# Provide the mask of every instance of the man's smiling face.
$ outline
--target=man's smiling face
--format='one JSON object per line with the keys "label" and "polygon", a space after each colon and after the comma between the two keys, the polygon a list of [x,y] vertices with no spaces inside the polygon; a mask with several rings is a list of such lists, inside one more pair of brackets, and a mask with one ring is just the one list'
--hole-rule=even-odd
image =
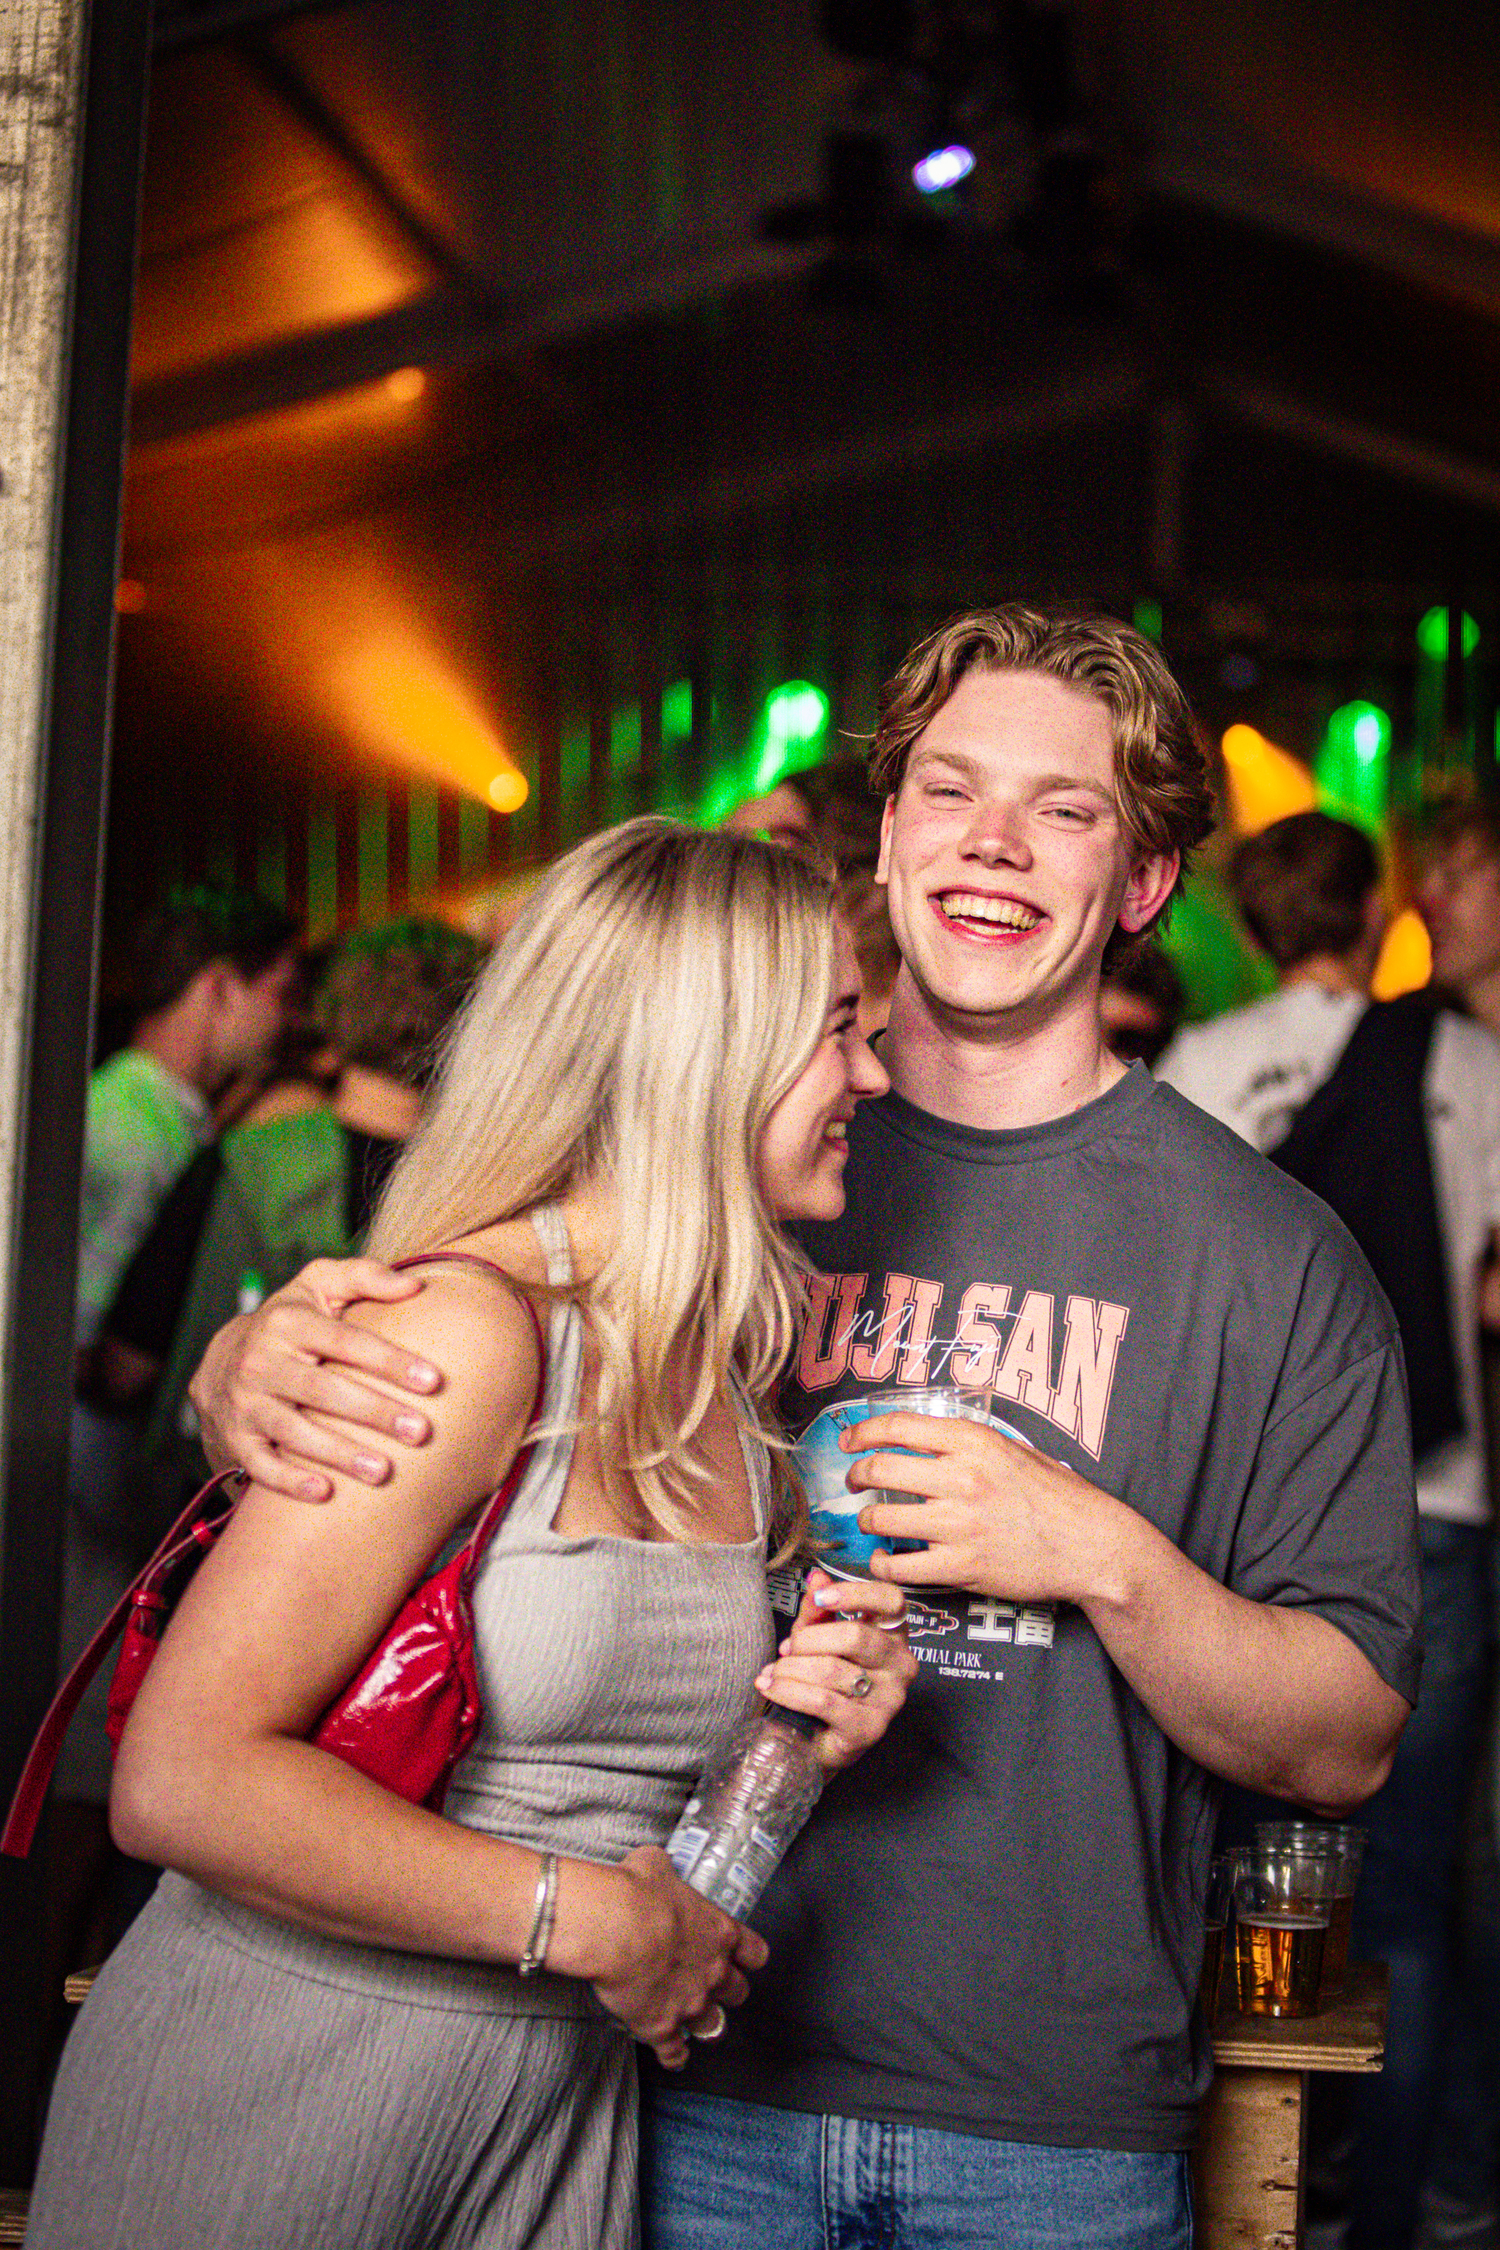
{"label": "man's smiling face", "polygon": [[934,1014],[978,1032],[985,1023],[1036,1024],[1070,1003],[1093,1005],[1103,951],[1118,922],[1142,928],[1162,902],[1176,874],[1176,856],[1135,863],[1116,799],[1111,715],[1097,698],[1041,673],[970,671],[912,745],[899,791],[886,807],[880,872],[905,966]]}

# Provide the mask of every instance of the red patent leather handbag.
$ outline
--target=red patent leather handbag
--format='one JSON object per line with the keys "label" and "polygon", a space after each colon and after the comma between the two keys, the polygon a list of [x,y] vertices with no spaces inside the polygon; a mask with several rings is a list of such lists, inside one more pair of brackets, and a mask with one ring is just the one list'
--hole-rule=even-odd
{"label": "red patent leather handbag", "polygon": [[[471,1593],[480,1562],[524,1475],[535,1447],[522,1446],[502,1485],[485,1501],[463,1546],[413,1591],[361,1668],[314,1728],[310,1739],[409,1801],[440,1811],[452,1773],[477,1734],[482,1709],[475,1660]],[[32,1747],[0,1835],[0,1853],[26,1857],[64,1735],[84,1692],[123,1629],[123,1639],[109,1693],[106,1724],[112,1748],[117,1750],[132,1706],[171,1616],[199,1564],[221,1535],[248,1480],[239,1470],[218,1475],[200,1490],[100,1628],[59,1689]],[[540,1366],[531,1425],[539,1416],[545,1387],[545,1344],[535,1310],[522,1298],[536,1334]],[[400,1261],[404,1266],[437,1261],[434,1257]]]}

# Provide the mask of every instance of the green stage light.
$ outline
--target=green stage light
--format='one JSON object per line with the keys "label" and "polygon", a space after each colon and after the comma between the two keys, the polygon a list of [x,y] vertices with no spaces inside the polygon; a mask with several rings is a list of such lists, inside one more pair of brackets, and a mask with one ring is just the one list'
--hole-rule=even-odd
{"label": "green stage light", "polygon": [[737,769],[731,766],[712,775],[698,810],[699,825],[710,828],[719,827],[739,802],[744,794]]}
{"label": "green stage light", "polygon": [[816,762],[831,713],[828,698],[819,687],[802,679],[780,684],[767,696],[753,741],[760,746],[753,762],[748,794],[757,795],[769,791],[791,772]]}
{"label": "green stage light", "polygon": [[1352,731],[1353,742],[1360,763],[1368,764],[1378,756],[1385,731],[1382,727],[1380,715],[1372,711],[1363,714],[1355,721]]}
{"label": "green stage light", "polygon": [[682,679],[667,686],[663,691],[661,705],[661,734],[664,742],[677,742],[690,740],[693,729],[693,689],[691,680]]}
{"label": "green stage light", "polygon": [[1357,699],[1336,709],[1330,716],[1323,746],[1313,765],[1321,793],[1332,811],[1350,816],[1367,828],[1378,829],[1386,810],[1392,728],[1389,714],[1371,703]]}
{"label": "green stage light", "polygon": [[806,743],[816,740],[826,728],[829,715],[828,699],[821,689],[806,681],[793,681],[776,688],[767,699],[765,707],[766,732],[771,739],[785,743]]}
{"label": "green stage light", "polygon": [[1163,614],[1161,602],[1152,597],[1143,597],[1135,603],[1133,611],[1133,622],[1136,629],[1145,637],[1155,642],[1160,642],[1163,634]]}
{"label": "green stage light", "polygon": [[[1449,609],[1445,606],[1434,606],[1423,615],[1416,629],[1417,646],[1421,654],[1434,661],[1445,661],[1449,651]],[[1480,635],[1477,623],[1469,613],[1463,612],[1460,633],[1462,655],[1466,658],[1473,654],[1478,645]]]}

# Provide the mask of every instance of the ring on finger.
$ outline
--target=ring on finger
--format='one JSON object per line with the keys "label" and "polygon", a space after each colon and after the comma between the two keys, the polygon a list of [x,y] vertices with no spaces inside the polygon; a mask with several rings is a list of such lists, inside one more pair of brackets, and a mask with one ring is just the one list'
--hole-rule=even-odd
{"label": "ring on finger", "polygon": [[698,2022],[688,2026],[690,2037],[707,2043],[721,2038],[727,2029],[727,2014],[722,2005],[715,2003]]}
{"label": "ring on finger", "polygon": [[870,1675],[862,1670],[858,1670],[853,1683],[844,1691],[851,1699],[862,1700],[870,1694],[873,1684]]}

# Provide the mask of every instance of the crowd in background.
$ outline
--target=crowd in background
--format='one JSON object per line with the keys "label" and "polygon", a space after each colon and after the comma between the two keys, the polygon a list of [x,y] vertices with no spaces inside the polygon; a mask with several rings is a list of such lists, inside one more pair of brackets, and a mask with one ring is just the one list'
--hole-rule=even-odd
{"label": "crowd in background", "polygon": [[[1367,1850],[1355,1912],[1355,1951],[1390,1965],[1391,2000],[1384,2069],[1362,2080],[1320,2083],[1314,2112],[1309,2241],[1406,2248],[1495,2242],[1496,2135],[1500,2109],[1494,2030],[1500,2001],[1494,1802],[1495,1589],[1491,1490],[1500,1287],[1500,818],[1484,803],[1449,810],[1425,840],[1418,897],[1432,940],[1434,983],[1394,1001],[1370,1000],[1391,901],[1376,848],[1360,827],[1315,810],[1282,820],[1236,847],[1230,879],[1243,924],[1277,977],[1269,997],[1176,1035],[1156,1062],[1157,1075],[1315,1190],[1352,1231],[1394,1308],[1406,1361],[1416,1462],[1426,1639],[1422,1693],[1385,1786],[1360,1812]],[[1229,1791],[1220,1820],[1224,1841],[1249,1841],[1254,1818],[1277,1810]]]}
{"label": "crowd in background", "polygon": [[[74,1409],[60,1658],[66,1669],[206,1475],[186,1386],[209,1335],[316,1258],[358,1249],[386,1171],[415,1124],[437,1043],[484,956],[479,943],[440,920],[404,918],[309,952],[284,910],[246,891],[204,884],[172,893],[132,933],[127,967],[135,1020],[124,1044],[96,1068],[90,1084],[82,1194]],[[59,1849],[49,1948],[59,1995],[63,1972],[104,1957],[154,1880],[111,1846],[106,1815],[110,1770],[103,1714],[107,1672],[93,1682],[59,1759],[54,1800]]]}
{"label": "crowd in background", "polygon": [[[1500,1176],[1500,809],[1480,803],[1449,814],[1426,843],[1419,902],[1433,942],[1434,986],[1398,1002],[1372,1003],[1369,990],[1388,911],[1383,869],[1364,831],[1319,812],[1283,821],[1238,846],[1231,881],[1247,932],[1275,969],[1273,994],[1216,1022],[1183,1029],[1184,985],[1159,944],[1129,949],[1106,976],[1102,1005],[1108,1039],[1325,1197],[1361,1243],[1398,1316],[1412,1396],[1428,1630],[1423,1693],[1389,1782],[1361,1816],[1369,1837],[1355,1943],[1392,1966],[1387,2066],[1315,2117],[1313,2241],[1438,2246],[1494,2242],[1500,2083],[1500,1874],[1493,1807],[1495,1598],[1490,1490],[1500,1386]],[[482,948],[443,923],[407,918],[309,955],[288,915],[251,894],[204,887],[172,896],[137,933],[132,972],[135,1029],[95,1073],[90,1090],[79,1275],[78,1354],[63,1643],[65,1665],[203,1475],[186,1384],[209,1336],[316,1256],[358,1248],[391,1158],[414,1126],[435,1046],[480,963]],[[863,976],[863,1030],[883,1025],[900,961],[876,876],[882,815],[859,758],[839,758],[740,806],[729,823],[831,860]],[[53,1949],[59,1969],[100,1957],[140,1899],[142,1883],[108,1846],[102,1714],[85,1710],[59,1772],[60,1872]],[[1228,1794],[1223,1834],[1255,1814]]]}

